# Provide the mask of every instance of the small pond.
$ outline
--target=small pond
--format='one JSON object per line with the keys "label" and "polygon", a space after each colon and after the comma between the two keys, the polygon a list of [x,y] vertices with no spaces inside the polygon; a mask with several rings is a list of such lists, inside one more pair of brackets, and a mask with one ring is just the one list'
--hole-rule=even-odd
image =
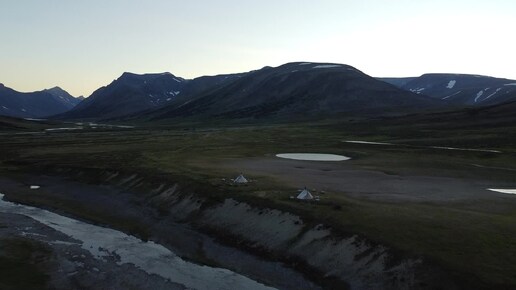
{"label": "small pond", "polygon": [[299,160],[310,161],[343,161],[348,160],[351,158],[345,156],[333,154],[310,153],[309,153],[280,153],[282,154],[277,154],[276,157],[287,159]]}

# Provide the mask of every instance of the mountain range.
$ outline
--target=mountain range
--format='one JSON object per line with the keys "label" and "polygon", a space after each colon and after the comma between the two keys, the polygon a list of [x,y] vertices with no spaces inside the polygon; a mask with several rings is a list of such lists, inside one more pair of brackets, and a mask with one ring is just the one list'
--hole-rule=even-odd
{"label": "mountain range", "polygon": [[325,117],[338,114],[360,115],[411,112],[437,108],[441,106],[441,102],[428,97],[405,91],[381,81],[375,79],[348,65],[321,63],[290,63],[277,67],[265,67],[259,70],[250,72],[223,85],[193,96],[181,96],[167,106],[144,115],[152,119],[160,119],[192,117],[221,118],[284,118]]}
{"label": "mountain range", "polygon": [[50,117],[54,119],[95,120],[131,119],[156,120],[185,118],[200,119],[270,119],[326,118],[334,115],[357,116],[395,115],[420,112],[450,110],[470,107],[487,106],[516,101],[516,81],[485,76],[458,74],[426,74],[419,77],[395,78],[374,78],[353,67],[344,64],[298,62],[242,73],[200,77],[188,80],[169,73],[137,74],[126,72],[106,86],[98,89],[86,99],[75,98],[59,87],[31,93],[21,93],[0,84],[0,115],[27,118]]}
{"label": "mountain range", "polygon": [[173,102],[179,96],[189,98],[201,92],[223,84],[237,77],[240,74],[217,76],[207,76],[189,80],[177,77],[170,73],[144,74],[140,75],[126,72],[107,86],[99,89],[73,109],[63,114],[54,117],[61,119],[95,119],[102,118],[107,119],[121,117],[143,111],[148,111],[165,106]]}
{"label": "mountain range", "polygon": [[19,92],[0,84],[0,115],[24,118],[40,118],[58,114],[68,111],[78,104],[82,100],[79,98],[75,98],[61,88],[57,87],[40,91],[25,93]]}
{"label": "mountain range", "polygon": [[97,89],[91,96],[87,98],[73,109],[61,115],[55,116],[61,119],[71,118],[84,119],[107,118],[120,116],[142,110],[158,107],[173,99],[182,92],[186,81],[169,73],[151,74],[139,75],[126,72],[107,86]]}

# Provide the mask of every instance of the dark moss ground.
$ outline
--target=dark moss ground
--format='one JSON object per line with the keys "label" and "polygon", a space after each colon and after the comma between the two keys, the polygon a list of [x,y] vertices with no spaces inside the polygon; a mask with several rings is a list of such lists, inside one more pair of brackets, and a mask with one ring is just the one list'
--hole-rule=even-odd
{"label": "dark moss ground", "polygon": [[46,289],[45,285],[47,284],[49,277],[46,273],[47,262],[51,254],[51,250],[43,244],[34,241],[22,239],[7,238],[5,239],[0,239],[0,289],[13,290]]}

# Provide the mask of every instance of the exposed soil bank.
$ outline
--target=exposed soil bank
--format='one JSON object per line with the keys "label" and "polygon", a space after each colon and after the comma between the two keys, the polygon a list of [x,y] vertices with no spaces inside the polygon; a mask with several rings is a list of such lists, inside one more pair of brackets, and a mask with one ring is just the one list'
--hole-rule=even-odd
{"label": "exposed soil bank", "polygon": [[68,176],[82,182],[92,182],[103,186],[82,185],[77,183],[54,178],[22,177],[26,184],[36,184],[42,187],[39,191],[20,190],[19,184],[0,179],[0,188],[10,200],[59,208],[84,218],[111,225],[122,230],[145,236],[172,248],[183,257],[223,266],[257,280],[281,289],[313,289],[318,287],[300,279],[293,282],[288,269],[277,262],[276,267],[282,271],[272,271],[271,267],[253,268],[260,263],[246,264],[244,254],[229,258],[232,250],[214,242],[206,243],[191,235],[181,235],[191,230],[187,225],[178,230],[170,226],[180,222],[205,232],[227,243],[236,245],[271,259],[287,263],[320,282],[326,289],[341,289],[347,287],[354,289],[453,289],[458,288],[443,273],[418,258],[408,257],[356,235],[342,235],[322,224],[315,225],[305,221],[300,216],[276,209],[259,206],[228,198],[213,198],[205,193],[199,195],[195,189],[184,188],[181,184],[170,182],[160,182],[155,179],[134,174],[126,174],[112,171],[94,172],[62,170],[59,174]]}
{"label": "exposed soil bank", "polygon": [[[93,222],[99,225],[115,228],[134,235],[146,240],[152,240],[167,247],[183,259],[201,264],[228,269],[275,288],[282,289],[321,289],[318,285],[305,278],[303,274],[292,269],[283,263],[268,260],[233,247],[224,245],[184,223],[178,223],[172,215],[166,215],[162,210],[158,210],[141,195],[108,185],[94,185],[76,182],[58,177],[22,175],[17,177],[17,181],[0,177],[0,192],[8,193],[6,199],[44,208],[88,222]],[[88,271],[87,275],[74,275],[74,284],[81,285],[91,284],[94,279]],[[118,273],[118,280],[123,281],[123,272],[115,262],[101,268],[105,271],[112,273]],[[54,231],[46,226],[45,232],[23,237],[46,243],[48,241],[39,239],[41,234],[45,235]],[[143,280],[163,280],[152,278],[155,276],[144,277],[146,273],[141,270],[139,276]],[[167,289],[170,285],[163,288],[146,287],[139,285],[134,289]],[[41,189],[31,190],[28,184],[39,184]],[[60,289],[71,289],[66,287],[59,287],[60,284],[51,284]],[[87,268],[99,268],[95,263]],[[125,288],[109,287],[105,289],[127,289]],[[84,175],[80,172],[76,172],[78,177]],[[85,287],[80,289],[97,289]],[[48,274],[55,275],[53,270]],[[122,182],[128,178],[120,178]],[[67,249],[67,253],[75,249]],[[87,252],[85,256],[90,257]]]}

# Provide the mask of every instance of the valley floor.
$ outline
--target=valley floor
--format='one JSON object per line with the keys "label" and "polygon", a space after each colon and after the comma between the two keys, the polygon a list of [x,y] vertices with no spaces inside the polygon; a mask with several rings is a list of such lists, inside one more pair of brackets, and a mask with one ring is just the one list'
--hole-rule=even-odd
{"label": "valley floor", "polygon": [[[148,193],[172,181],[185,193],[194,193],[204,200],[203,207],[230,199],[257,207],[276,209],[300,216],[306,225],[323,224],[331,228],[336,236],[358,235],[370,241],[390,248],[401,259],[409,258],[422,259],[429,269],[440,268],[444,277],[453,281],[459,288],[510,289],[515,287],[516,258],[516,195],[493,192],[487,188],[516,188],[514,136],[500,132],[511,132],[512,128],[465,130],[461,128],[439,128],[392,124],[385,125],[342,122],[336,124],[296,125],[271,125],[254,127],[180,128],[158,126],[119,131],[115,129],[78,132],[56,132],[34,135],[17,135],[13,133],[0,141],[0,174],[21,181],[28,187],[37,181],[23,180],[22,176],[58,175],[92,184],[106,184],[106,178],[100,180],[97,173],[112,172],[114,180],[118,174],[126,176],[126,185],[140,186],[138,182],[151,182]],[[87,220],[109,224],[115,228],[143,235],[150,234],[130,218],[119,219],[106,213],[117,206],[101,194],[95,197],[105,210],[103,215],[92,215],[87,208],[75,204],[76,194],[65,197],[25,189],[5,195],[14,200],[59,209]],[[329,163],[275,159],[276,153],[305,152],[341,154],[353,158],[348,161]],[[289,198],[305,185],[322,199],[316,203],[297,202]],[[143,198],[160,218],[166,218],[174,201],[155,204]],[[410,145],[414,147],[345,143],[345,139]],[[247,185],[237,187],[228,181],[242,173],[253,181]],[[501,152],[447,150],[423,146],[474,148]],[[267,259],[282,259],[270,254]],[[321,282],[328,287],[330,281]]]}

